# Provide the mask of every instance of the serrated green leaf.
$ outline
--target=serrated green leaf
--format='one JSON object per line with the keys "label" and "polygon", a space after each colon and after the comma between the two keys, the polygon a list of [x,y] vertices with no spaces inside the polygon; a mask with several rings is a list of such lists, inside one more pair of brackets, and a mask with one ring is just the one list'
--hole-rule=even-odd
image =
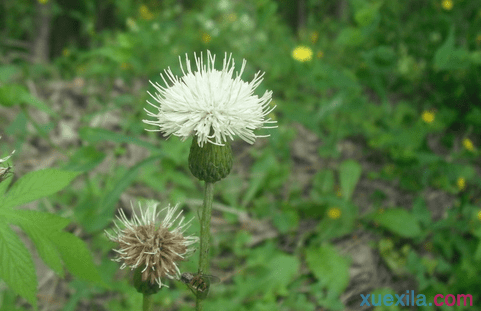
{"label": "serrated green leaf", "polygon": [[106,286],[102,281],[95,265],[94,266],[92,255],[82,240],[70,233],[64,232],[58,232],[52,241],[56,246],[59,251],[63,261],[65,263],[67,270],[79,279]]}
{"label": "serrated green leaf", "polygon": [[59,191],[69,184],[80,172],[65,171],[56,169],[44,169],[37,171],[31,172],[20,178],[0,201],[0,208],[5,208],[17,206],[48,196]]}
{"label": "serrated green leaf", "polygon": [[340,183],[342,195],[346,201],[350,199],[353,193],[357,183],[361,175],[362,167],[356,161],[352,160],[347,160],[340,165],[339,173],[340,175]]}
{"label": "serrated green leaf", "polygon": [[6,208],[8,209],[0,209],[0,215],[4,217],[11,223],[20,227],[29,237],[33,241],[40,256],[47,265],[59,275],[63,277],[64,273],[60,256],[52,240],[55,238],[56,233],[60,231],[67,226],[70,221],[56,215],[37,211]]}
{"label": "serrated green leaf", "polygon": [[37,309],[36,292],[37,294],[37,280],[33,261],[29,252],[22,242],[13,230],[10,229],[8,225],[4,220],[0,220],[0,278],[4,280],[7,285],[16,293],[24,298]]}
{"label": "serrated green leaf", "polygon": [[395,208],[393,209],[384,210],[382,213],[377,213],[373,216],[373,220],[377,222],[381,226],[391,231],[392,232],[404,237],[415,237],[421,235],[421,230],[417,218],[407,211],[403,209]]}
{"label": "serrated green leaf", "polygon": [[349,260],[338,253],[334,246],[327,244],[317,247],[312,247],[306,250],[306,261],[309,268],[318,280],[322,283],[324,287],[338,295],[342,293],[349,283]]}

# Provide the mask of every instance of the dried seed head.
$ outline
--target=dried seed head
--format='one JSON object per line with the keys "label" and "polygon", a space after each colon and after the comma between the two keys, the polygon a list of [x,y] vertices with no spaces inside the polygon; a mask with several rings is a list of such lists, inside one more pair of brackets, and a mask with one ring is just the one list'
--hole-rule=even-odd
{"label": "dried seed head", "polygon": [[[133,210],[133,217],[129,221],[124,212],[120,210],[120,217],[116,216],[125,227],[123,230],[115,223],[114,235],[106,231],[107,236],[110,240],[119,244],[119,249],[114,249],[118,254],[114,261],[123,262],[121,269],[128,267],[132,270],[143,267],[140,271],[142,276],[142,281],[149,281],[150,284],[158,283],[159,288],[166,285],[161,282],[161,278],[166,277],[173,279],[179,279],[180,273],[177,262],[183,260],[192,254],[194,249],[188,247],[198,241],[198,237],[190,236],[185,237],[184,233],[190,225],[191,220],[184,223],[184,216],[177,222],[182,213],[181,211],[176,215],[178,205],[173,207],[169,206],[156,213],[157,203],[149,200],[147,207],[144,212],[139,202],[140,219]],[[156,225],[156,220],[159,214],[164,211],[166,212],[165,218]]]}

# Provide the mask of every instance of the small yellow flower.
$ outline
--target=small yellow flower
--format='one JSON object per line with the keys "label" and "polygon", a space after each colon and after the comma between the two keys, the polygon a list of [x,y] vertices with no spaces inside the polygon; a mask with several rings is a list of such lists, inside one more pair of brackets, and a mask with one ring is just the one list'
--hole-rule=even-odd
{"label": "small yellow flower", "polygon": [[477,214],[478,221],[479,219],[481,222],[481,212],[480,210]]}
{"label": "small yellow flower", "polygon": [[318,51],[316,55],[317,58],[322,58],[324,55],[323,51]]}
{"label": "small yellow flower", "polygon": [[336,196],[338,197],[342,197],[342,193],[341,189],[337,186],[335,188]]}
{"label": "small yellow flower", "polygon": [[435,116],[434,112],[428,111],[424,111],[422,114],[422,118],[424,122],[428,123],[428,124],[433,122],[435,118]]}
{"label": "small yellow flower", "polygon": [[202,36],[202,41],[205,43],[209,43],[212,39],[210,35],[206,33],[203,33]]}
{"label": "small yellow flower", "polygon": [[453,7],[453,1],[451,0],[443,0],[442,2],[442,6],[444,10],[450,11]]}
{"label": "small yellow flower", "polygon": [[237,19],[237,17],[235,13],[231,13],[227,16],[227,20],[231,22],[235,22]]}
{"label": "small yellow flower", "polygon": [[460,176],[457,180],[457,185],[459,190],[462,191],[465,189],[466,185],[466,183],[465,178],[461,177]]}
{"label": "small yellow flower", "polygon": [[142,19],[146,20],[150,20],[153,19],[154,16],[153,15],[150,11],[148,7],[145,5],[141,5],[139,8],[139,12]]}
{"label": "small yellow flower", "polygon": [[334,208],[330,208],[328,211],[328,217],[332,219],[336,219],[340,218],[341,214],[341,210],[339,208],[335,207]]}
{"label": "small yellow flower", "polygon": [[312,43],[316,43],[317,42],[319,37],[319,33],[317,31],[313,31],[310,36],[310,40]]}
{"label": "small yellow flower", "polygon": [[45,4],[49,1],[47,0],[39,0],[37,1],[41,4]]}
{"label": "small yellow flower", "polygon": [[463,144],[464,148],[471,152],[474,151],[474,146],[472,142],[469,138],[464,138],[463,140]]}
{"label": "small yellow flower", "polygon": [[310,48],[306,46],[299,46],[295,48],[292,53],[292,57],[296,60],[302,62],[304,62],[312,60],[313,53],[311,48]]}

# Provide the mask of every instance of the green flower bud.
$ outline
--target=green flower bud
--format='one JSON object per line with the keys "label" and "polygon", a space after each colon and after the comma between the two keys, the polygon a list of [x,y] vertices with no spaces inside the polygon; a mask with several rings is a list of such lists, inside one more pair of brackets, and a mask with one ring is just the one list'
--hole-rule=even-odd
{"label": "green flower bud", "polygon": [[226,142],[224,146],[215,145],[210,143],[205,143],[202,148],[198,144],[196,135],[194,136],[190,150],[189,159],[189,168],[193,175],[200,180],[212,183],[216,182],[224,178],[229,174],[233,164],[232,150],[229,142]]}
{"label": "green flower bud", "polygon": [[155,282],[151,283],[151,282],[150,278],[144,281],[142,279],[142,272],[143,268],[141,267],[137,267],[134,272],[133,283],[134,286],[138,292],[146,295],[150,295],[155,294],[161,290],[161,287]]}

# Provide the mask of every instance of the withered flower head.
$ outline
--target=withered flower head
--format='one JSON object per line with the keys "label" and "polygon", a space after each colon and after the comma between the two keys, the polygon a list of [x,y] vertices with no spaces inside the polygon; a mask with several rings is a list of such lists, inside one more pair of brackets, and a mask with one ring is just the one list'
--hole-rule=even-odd
{"label": "withered flower head", "polygon": [[[156,213],[156,209],[159,203],[153,201],[149,201],[144,212],[139,202],[140,218],[137,216],[133,207],[133,216],[129,221],[122,209],[118,218],[125,228],[121,229],[114,221],[117,230],[114,229],[114,234],[105,231],[110,240],[119,244],[119,249],[114,249],[118,254],[114,261],[123,262],[121,269],[129,267],[133,270],[139,267],[145,267],[141,270],[142,276],[142,281],[148,281],[152,284],[157,281],[159,288],[163,286],[169,287],[161,283],[161,278],[166,276],[171,279],[179,279],[180,275],[180,271],[177,266],[177,262],[183,260],[192,254],[194,249],[188,247],[198,241],[198,237],[183,235],[190,225],[191,220],[185,223],[183,215],[177,223],[177,221],[183,212],[181,211],[176,214],[178,205],[173,206],[169,206]],[[166,212],[164,219],[156,224],[156,219],[162,211]]]}

